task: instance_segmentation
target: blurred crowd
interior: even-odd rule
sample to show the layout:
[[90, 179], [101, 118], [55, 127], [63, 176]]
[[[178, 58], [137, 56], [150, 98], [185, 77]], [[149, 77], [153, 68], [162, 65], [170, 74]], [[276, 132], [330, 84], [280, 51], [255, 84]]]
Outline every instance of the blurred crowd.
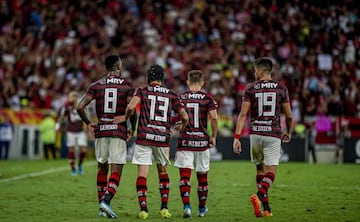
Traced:
[[1, 93], [0, 108], [20, 109], [24, 107], [42, 108], [56, 110], [62, 107], [68, 93], [73, 90], [83, 92], [90, 83], [100, 78], [106, 73], [103, 62], [106, 55], [119, 54], [123, 60], [125, 69], [123, 75], [133, 80], [135, 86], [145, 85], [146, 78], [144, 70], [151, 64], [157, 63], [165, 67], [167, 72], [165, 84], [180, 92], [185, 90], [186, 73], [192, 69], [202, 69], [207, 77], [206, 90], [215, 96], [219, 103], [219, 112], [222, 117], [232, 120], [239, 113], [242, 93], [247, 83], [254, 80], [252, 62], [255, 58], [265, 56], [272, 58], [275, 64], [274, 79], [280, 80], [289, 88], [294, 118], [297, 122], [303, 121], [305, 116], [311, 116], [319, 113], [332, 116], [360, 117], [360, 14], [357, 0], [345, 0], [341, 1], [329, 0], [318, 1], [302, 0], [215, 0], [211, 1], [199, 0], [146, 0], [142, 1], [130, 0], [96, 0], [92, 1], [78, 0], [65, 1], [59, 0], [0, 0], [0, 87]]

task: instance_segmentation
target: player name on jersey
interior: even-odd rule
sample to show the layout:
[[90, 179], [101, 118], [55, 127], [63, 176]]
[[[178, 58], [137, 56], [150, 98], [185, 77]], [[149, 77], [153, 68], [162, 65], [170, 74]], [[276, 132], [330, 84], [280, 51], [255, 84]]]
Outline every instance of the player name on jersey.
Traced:
[[148, 133], [146, 135], [146, 139], [149, 140], [164, 142], [166, 141], [166, 136], [157, 135]]
[[106, 124], [108, 125], [100, 125], [100, 131], [113, 130], [114, 130], [118, 129], [118, 125], [110, 124]]
[[254, 131], [263, 132], [270, 132], [272, 131], [272, 127], [270, 126], [252, 126], [252, 130]]
[[191, 141], [182, 140], [182, 146], [193, 147], [207, 147], [208, 145], [208, 141], [193, 141], [189, 140]]

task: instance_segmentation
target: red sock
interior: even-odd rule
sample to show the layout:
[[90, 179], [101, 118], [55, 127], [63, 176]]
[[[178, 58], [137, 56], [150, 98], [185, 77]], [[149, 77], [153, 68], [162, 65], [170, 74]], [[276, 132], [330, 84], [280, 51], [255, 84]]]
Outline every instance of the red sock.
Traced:
[[183, 204], [190, 204], [190, 195], [191, 187], [190, 183], [191, 173], [191, 169], [187, 168], [180, 168], [180, 180], [179, 185], [181, 197]]
[[79, 165], [81, 166], [83, 162], [83, 160], [84, 160], [86, 156], [86, 152], [80, 152], [79, 159]]
[[[257, 175], [256, 176], [256, 184], [258, 189], [259, 189], [261, 182], [263, 179], [265, 175], [261, 175], [259, 174]], [[262, 201], [263, 203], [267, 203], [268, 201], [268, 197], [267, 193], [263, 196]]]
[[138, 196], [138, 200], [140, 207], [141, 212], [143, 210], [147, 212], [148, 211], [147, 206], [147, 178], [143, 177], [138, 177], [136, 183], [136, 187]]
[[120, 181], [120, 174], [117, 172], [112, 172], [109, 179], [107, 188], [105, 196], [106, 196], [106, 201], [109, 202], [110, 202], [112, 198], [113, 198], [117, 191]]
[[98, 196], [98, 200], [100, 204], [101, 200], [101, 199], [105, 194], [106, 189], [107, 185], [107, 171], [98, 171], [97, 176], [97, 182]]
[[261, 182], [258, 189], [258, 196], [259, 196], [261, 200], [266, 196], [267, 196], [268, 191], [272, 184], [275, 178], [275, 174], [271, 172], [269, 172], [265, 174], [264, 177]]
[[167, 208], [168, 201], [169, 195], [169, 191], [170, 184], [168, 174], [163, 174], [159, 175], [159, 189], [161, 197], [161, 209], [166, 208]]
[[68, 154], [69, 161], [71, 169], [74, 170], [75, 170], [75, 156], [74, 151], [69, 151]]
[[199, 208], [205, 207], [208, 194], [208, 188], [207, 173], [203, 174], [201, 173], [197, 173], [198, 185], [198, 192]]

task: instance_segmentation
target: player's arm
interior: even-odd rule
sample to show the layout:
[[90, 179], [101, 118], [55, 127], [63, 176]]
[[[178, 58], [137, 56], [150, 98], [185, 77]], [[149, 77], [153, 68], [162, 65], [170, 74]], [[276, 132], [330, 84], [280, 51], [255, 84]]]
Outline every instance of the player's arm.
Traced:
[[210, 139], [209, 142], [210, 147], [212, 147], [216, 146], [216, 140], [218, 128], [218, 124], [217, 117], [218, 119], [217, 111], [215, 108], [214, 110], [210, 110], [209, 113], [210, 124], [211, 126], [212, 134], [209, 139]]
[[65, 119], [65, 109], [63, 106], [60, 110], [59, 115], [57, 121], [55, 125], [55, 130], [59, 130], [61, 127], [62, 123], [64, 123]]
[[183, 130], [186, 126], [188, 124], [189, 118], [187, 113], [185, 109], [183, 108], [182, 107], [179, 111], [180, 119], [181, 123], [181, 127], [180, 130]]
[[138, 104], [141, 102], [141, 98], [138, 96], [133, 96], [130, 101], [126, 108], [125, 113], [125, 118], [126, 120], [130, 118], [130, 116], [134, 115], [134, 113]]
[[250, 107], [250, 102], [242, 102], [241, 109], [240, 113], [239, 113], [234, 134], [233, 149], [234, 153], [239, 154], [241, 153], [242, 149], [241, 150], [240, 136], [242, 131], [244, 127], [247, 116], [248, 111], [249, 113]]
[[282, 104], [282, 108], [285, 115], [286, 125], [286, 131], [283, 135], [282, 138], [283, 142], [289, 142], [291, 140], [292, 126], [292, 116], [291, 107], [289, 102]]
[[77, 106], [77, 111], [82, 120], [82, 121], [86, 123], [86, 125], [89, 125], [91, 122], [87, 115], [85, 111], [86, 106], [93, 100], [93, 98], [87, 94], [84, 94], [81, 98]]

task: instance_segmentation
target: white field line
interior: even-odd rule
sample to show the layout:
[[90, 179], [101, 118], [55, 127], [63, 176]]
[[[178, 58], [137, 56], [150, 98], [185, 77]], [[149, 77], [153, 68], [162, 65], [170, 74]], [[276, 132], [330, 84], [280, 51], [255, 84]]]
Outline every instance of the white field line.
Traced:
[[[60, 167], [48, 169], [48, 170], [31, 173], [25, 174], [4, 179], [0, 179], [0, 183], [4, 183], [14, 181], [23, 179], [32, 177], [36, 177], [45, 175], [53, 173], [65, 171], [70, 170], [69, 167], [69, 166]], [[86, 162], [85, 161], [84, 166], [91, 166], [97, 164], [97, 162], [92, 161], [90, 162]]]

